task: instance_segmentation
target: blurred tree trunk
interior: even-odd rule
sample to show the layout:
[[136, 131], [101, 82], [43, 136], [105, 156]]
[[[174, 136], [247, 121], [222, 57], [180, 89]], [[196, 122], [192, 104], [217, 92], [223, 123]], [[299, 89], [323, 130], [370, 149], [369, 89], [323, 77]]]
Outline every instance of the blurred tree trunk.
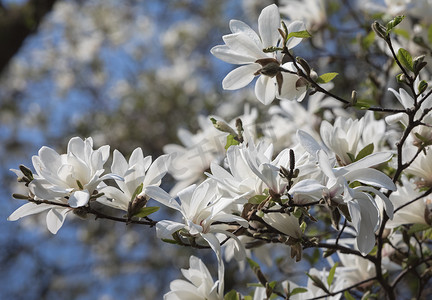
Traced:
[[13, 56], [18, 52], [26, 38], [30, 35], [36, 32], [45, 15], [51, 11], [56, 0], [29, 0], [28, 2], [21, 5], [13, 4], [6, 7], [0, 4], [0, 74], [2, 73]]

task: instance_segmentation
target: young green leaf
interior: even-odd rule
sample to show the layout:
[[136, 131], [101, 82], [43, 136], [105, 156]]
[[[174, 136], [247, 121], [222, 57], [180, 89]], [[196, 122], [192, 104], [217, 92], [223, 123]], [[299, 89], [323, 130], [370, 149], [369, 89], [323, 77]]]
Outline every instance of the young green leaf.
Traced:
[[332, 267], [327, 278], [327, 282], [329, 287], [330, 287], [334, 279], [335, 271], [338, 265], [338, 262], [336, 262]]
[[141, 183], [136, 189], [133, 194], [131, 198], [131, 202], [132, 201], [137, 197], [137, 195], [141, 193], [143, 189], [143, 183]]
[[326, 73], [318, 77], [320, 78], [317, 79], [317, 83], [321, 83], [321, 84], [330, 82], [331, 81], [339, 74], [337, 73], [334, 72], [330, 73]]
[[233, 290], [231, 290], [231, 291], [226, 294], [225, 293], [224, 300], [238, 300], [240, 299], [238, 294], [237, 291]]
[[329, 291], [328, 289], [318, 276], [312, 275], [311, 275], [308, 273], [305, 274], [312, 280], [314, 285], [323, 290], [324, 292], [329, 293]]
[[304, 31], [293, 32], [289, 33], [286, 39], [287, 42], [291, 37], [299, 38], [310, 38], [312, 35], [306, 30], [302, 30]]
[[355, 298], [348, 292], [350, 291], [345, 291], [344, 294], [345, 299], [348, 300], [355, 300]]
[[407, 69], [411, 71], [415, 71], [413, 69], [413, 60], [411, 54], [406, 50], [402, 48], [398, 49], [397, 58], [402, 65]]
[[374, 144], [372, 143], [370, 143], [361, 150], [360, 150], [355, 159], [355, 161], [357, 161], [373, 153], [374, 149]]
[[406, 17], [402, 15], [403, 16], [397, 16], [392, 20], [388, 22], [386, 26], [387, 32], [388, 33], [395, 27], [400, 23], [402, 22], [402, 20]]
[[428, 40], [431, 45], [432, 43], [432, 24], [431, 24], [428, 29]]
[[296, 295], [297, 294], [304, 293], [308, 291], [306, 288], [298, 287], [296, 288], [295, 288], [290, 292], [290, 296]]
[[267, 196], [265, 195], [256, 195], [252, 197], [248, 200], [248, 203], [255, 204], [259, 204], [267, 198]]
[[138, 213], [133, 216], [135, 217], [143, 218], [159, 210], [161, 208], [159, 207], [144, 207], [140, 209]]
[[409, 230], [408, 231], [408, 235], [412, 235], [412, 234], [426, 230], [430, 228], [432, 226], [425, 224], [413, 224]]
[[227, 142], [225, 148], [225, 150], [228, 150], [229, 147], [235, 145], [239, 145], [239, 140], [238, 142], [232, 134], [231, 134], [227, 136]]

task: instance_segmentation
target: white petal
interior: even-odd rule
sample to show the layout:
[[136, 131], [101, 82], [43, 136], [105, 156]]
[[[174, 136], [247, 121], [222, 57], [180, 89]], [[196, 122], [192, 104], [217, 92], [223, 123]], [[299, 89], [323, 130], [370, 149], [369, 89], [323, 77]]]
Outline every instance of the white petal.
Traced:
[[303, 100], [305, 96], [307, 91], [307, 87], [306, 86], [296, 87], [297, 81], [301, 78], [297, 75], [288, 73], [282, 73], [282, 79], [283, 77], [282, 86], [280, 89], [280, 94], [278, 90], [278, 98], [281, 99], [290, 100], [294, 100], [299, 102]]
[[176, 231], [185, 227], [185, 225], [184, 224], [168, 220], [160, 220], [162, 221], [158, 221], [156, 225], [156, 229], [157, 237], [162, 239], [173, 239], [172, 234]]
[[219, 59], [228, 63], [235, 64], [243, 64], [256, 62], [257, 58], [253, 56], [242, 54], [236, 52], [227, 46], [225, 45], [220, 45], [213, 47], [210, 51], [213, 55]]
[[111, 171], [116, 174], [118, 174], [121, 176], [123, 176], [126, 172], [128, 168], [129, 167], [127, 162], [123, 155], [116, 149], [115, 148], [113, 155], [113, 160], [111, 168]]
[[[295, 21], [288, 25], [288, 31], [289, 33], [294, 32], [302, 31], [306, 30], [305, 24], [301, 21]], [[303, 40], [300, 38], [293, 38], [295, 37], [288, 39], [287, 47], [288, 49], [292, 49], [293, 48], [301, 42]]]
[[7, 219], [9, 221], [15, 221], [23, 217], [39, 213], [49, 209], [53, 206], [52, 205], [46, 204], [38, 204], [30, 202], [21, 206], [12, 213]]
[[373, 153], [361, 159], [342, 168], [341, 169], [348, 171], [356, 170], [360, 169], [367, 168], [383, 163], [388, 161], [392, 158], [393, 154], [390, 152], [376, 152], [378, 153]]
[[223, 36], [223, 39], [227, 46], [234, 51], [242, 55], [253, 57], [257, 59], [270, 57], [265, 54], [260, 47], [258, 47], [254, 40], [249, 37], [249, 36], [245, 34], [240, 32], [241, 33], [236, 33]]
[[70, 195], [68, 202], [70, 206], [74, 208], [79, 207], [85, 206], [88, 202], [90, 197], [89, 191], [88, 190], [85, 190], [81, 191], [76, 191]]
[[150, 186], [146, 188], [145, 189], [145, 194], [164, 205], [169, 207], [180, 211], [181, 209], [180, 205], [176, 202], [174, 198], [173, 198], [167, 193], [159, 187], [155, 186]]
[[316, 193], [321, 194], [323, 189], [326, 187], [317, 181], [313, 179], [306, 179], [297, 183], [290, 189], [289, 193], [306, 194], [314, 194]]
[[58, 231], [62, 226], [65, 220], [67, 213], [71, 210], [68, 208], [52, 208], [48, 213], [46, 219], [48, 231], [49, 230], [52, 234], [56, 234]]
[[274, 99], [277, 91], [275, 81], [271, 78], [267, 76], [261, 75], [258, 79], [255, 86], [255, 93], [257, 97], [260, 102], [266, 105], [270, 104]]
[[265, 48], [272, 46], [276, 46], [277, 41], [280, 35], [278, 31], [280, 24], [280, 16], [278, 8], [274, 3], [264, 8], [261, 13], [258, 19], [258, 23], [259, 31], [263, 46]]
[[245, 34], [251, 38], [256, 44], [257, 46], [261, 47], [262, 43], [259, 37], [256, 32], [243, 22], [238, 20], [230, 20], [229, 26], [232, 33], [237, 33], [241, 32]]
[[318, 143], [311, 135], [306, 132], [302, 130], [298, 130], [296, 135], [301, 144], [306, 151], [314, 157], [316, 158], [316, 155], [319, 150], [322, 150], [321, 146]]
[[152, 163], [145, 176], [144, 182], [144, 186], [156, 185], [160, 185], [161, 180], [165, 175], [167, 173], [170, 162], [170, 155], [166, 154], [159, 157]]
[[296, 238], [301, 238], [301, 231], [298, 220], [295, 216], [291, 214], [291, 215], [279, 213], [267, 213], [262, 218], [265, 222], [279, 231], [289, 236]]
[[352, 171], [346, 174], [345, 177], [348, 181], [357, 181], [377, 187], [384, 188], [391, 190], [396, 190], [396, 187], [392, 180], [385, 174], [380, 171], [370, 168], [366, 168], [364, 169], [360, 169]]
[[222, 83], [223, 89], [228, 90], [235, 90], [244, 87], [250, 83], [255, 77], [254, 73], [260, 69], [260, 65], [255, 63], [250, 64], [238, 67], [227, 74]]

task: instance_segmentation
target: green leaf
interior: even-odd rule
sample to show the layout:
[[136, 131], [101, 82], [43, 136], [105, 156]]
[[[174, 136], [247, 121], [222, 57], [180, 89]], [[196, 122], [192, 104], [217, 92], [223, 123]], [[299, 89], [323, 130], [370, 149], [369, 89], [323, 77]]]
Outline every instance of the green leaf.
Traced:
[[248, 263], [251, 268], [251, 269], [255, 271], [255, 270], [260, 268], [259, 264], [254, 261], [251, 259], [247, 257], [247, 259], [246, 257]]
[[243, 299], [244, 300], [253, 300], [252, 296], [246, 295], [248, 296], [244, 296]]
[[296, 295], [297, 294], [304, 293], [308, 291], [306, 288], [298, 287], [296, 288], [295, 288], [290, 292], [290, 296]]
[[256, 195], [252, 197], [248, 200], [248, 203], [255, 204], [259, 204], [266, 199], [267, 199], [267, 196], [265, 195]]
[[320, 78], [317, 79], [317, 83], [327, 83], [333, 80], [338, 74], [338, 73], [333, 72], [331, 73], [326, 73], [318, 77]]
[[306, 30], [302, 30], [304, 31], [293, 32], [289, 33], [286, 39], [287, 42], [291, 37], [299, 38], [309, 38], [313, 36]]
[[347, 152], [346, 154], [347, 154], [351, 161], [352, 162], [356, 161], [355, 160], [355, 156], [351, 153]]
[[238, 294], [237, 291], [233, 290], [231, 290], [231, 291], [226, 294], [225, 293], [224, 300], [238, 300], [240, 299]]
[[397, 16], [392, 20], [388, 22], [386, 27], [387, 31], [388, 34], [394, 27], [396, 27], [400, 22], [401, 24], [402, 20], [406, 17], [402, 15], [403, 16]]
[[344, 294], [345, 299], [348, 300], [355, 300], [355, 298], [348, 292], [350, 291], [345, 291]]
[[147, 216], [159, 210], [161, 208], [159, 207], [144, 207], [140, 209], [138, 213], [133, 216], [136, 217], [142, 218]]
[[225, 150], [228, 150], [229, 147], [233, 145], [239, 145], [239, 140], [238, 142], [232, 134], [229, 134], [227, 137], [227, 142], [225, 148]]
[[426, 230], [430, 228], [432, 226], [425, 224], [413, 224], [408, 231], [408, 235], [412, 235], [412, 234]]
[[175, 240], [170, 239], [166, 239], [162, 238], [161, 240], [164, 242], [171, 244], [177, 244], [179, 243]]
[[132, 201], [137, 197], [137, 195], [141, 193], [143, 189], [143, 183], [141, 183], [136, 189], [133, 194], [131, 198], [131, 202]]
[[323, 290], [324, 292], [329, 293], [329, 291], [327, 287], [325, 285], [321, 280], [320, 278], [314, 275], [310, 275], [309, 273], [306, 273], [308, 277], [312, 280], [314, 285]]
[[427, 88], [428, 87], [428, 83], [424, 80], [422, 80], [418, 85], [418, 87], [419, 93], [423, 93]]
[[372, 143], [370, 143], [361, 150], [360, 150], [355, 159], [355, 161], [357, 161], [373, 153], [374, 149], [374, 144]]
[[411, 71], [413, 71], [413, 60], [411, 54], [406, 50], [402, 48], [398, 49], [397, 58], [402, 65], [406, 68]]
[[329, 287], [330, 287], [334, 279], [335, 271], [338, 265], [338, 262], [336, 262], [332, 267], [327, 278], [327, 282]]

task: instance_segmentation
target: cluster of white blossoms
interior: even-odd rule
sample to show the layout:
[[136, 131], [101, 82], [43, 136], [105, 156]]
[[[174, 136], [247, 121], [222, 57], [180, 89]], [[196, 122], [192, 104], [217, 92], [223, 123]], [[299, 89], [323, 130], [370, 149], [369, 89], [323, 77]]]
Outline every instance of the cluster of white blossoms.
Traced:
[[[230, 21], [231, 34], [223, 36], [224, 45], [212, 47], [211, 54], [224, 61], [240, 65], [226, 76], [222, 83], [224, 89], [233, 90], [246, 86], [256, 78], [255, 91], [257, 99], [267, 106], [277, 98], [282, 100], [270, 108], [268, 121], [256, 125], [259, 113], [253, 109], [229, 123], [216, 116], [200, 119], [201, 130], [195, 134], [183, 129], [178, 132], [183, 146], [170, 144], [164, 148], [165, 154], [154, 160], [149, 156], [145, 157], [140, 148], [135, 149], [128, 160], [115, 149], [110, 170], [105, 166], [110, 154], [109, 145], [94, 149], [92, 139], [71, 138], [66, 154], [59, 154], [51, 148], [43, 147], [33, 159], [34, 175], [30, 169], [22, 166], [20, 171], [14, 170], [19, 178], [28, 188], [28, 194], [14, 196], [30, 201], [9, 215], [11, 221], [48, 210], [47, 227], [54, 234], [60, 229], [68, 212], [92, 214], [104, 217], [93, 205], [95, 201], [127, 213], [125, 221], [155, 226], [157, 236], [165, 241], [191, 247], [213, 249], [218, 261], [218, 280], [214, 281], [206, 266], [198, 257], [191, 256], [189, 269], [181, 270], [187, 280], [174, 280], [164, 299], [224, 299], [224, 261], [232, 257], [241, 262], [254, 255], [253, 242], [282, 244], [290, 248], [291, 257], [299, 261], [305, 248], [320, 248], [338, 253], [329, 260], [330, 268], [321, 270], [310, 269], [308, 286], [302, 287], [288, 279], [275, 287], [266, 279], [255, 262], [249, 260], [262, 286], [256, 289], [254, 299], [263, 299], [272, 295], [293, 299], [327, 296], [331, 299], [339, 299], [342, 291], [358, 283], [361, 288], [371, 286], [375, 280], [384, 285], [383, 273], [401, 270], [402, 262], [391, 259], [395, 251], [422, 251], [420, 246], [404, 244], [397, 228], [412, 223], [428, 226], [432, 223], [431, 211], [432, 161], [429, 147], [432, 143], [432, 113], [430, 95], [425, 88], [416, 91], [415, 99], [404, 89], [390, 91], [403, 106], [402, 110], [388, 110], [387, 118], [377, 120], [371, 110], [359, 118], [343, 109], [323, 87], [328, 76], [318, 77], [306, 61], [293, 55], [292, 49], [309, 36], [303, 21], [281, 22], [277, 5], [270, 5], [263, 9], [258, 20], [258, 34], [242, 21]], [[150, 199], [163, 206], [176, 211], [181, 221], [167, 220], [153, 220], [151, 214], [159, 208], [146, 206]], [[388, 126], [401, 123], [404, 129], [400, 146], [392, 144]], [[177, 182], [171, 191], [167, 192], [160, 187], [162, 179], [169, 172]], [[303, 100], [308, 90], [319, 93], [308, 97], [308, 108], [297, 102]], [[331, 113], [315, 115], [318, 107], [331, 107]], [[389, 243], [383, 246], [382, 236], [385, 229]], [[329, 231], [321, 236], [308, 228]], [[402, 127], [393, 127], [396, 134]]]

